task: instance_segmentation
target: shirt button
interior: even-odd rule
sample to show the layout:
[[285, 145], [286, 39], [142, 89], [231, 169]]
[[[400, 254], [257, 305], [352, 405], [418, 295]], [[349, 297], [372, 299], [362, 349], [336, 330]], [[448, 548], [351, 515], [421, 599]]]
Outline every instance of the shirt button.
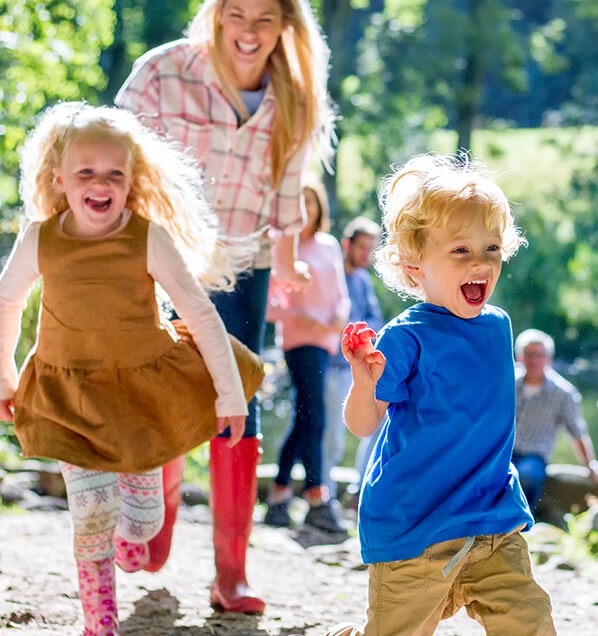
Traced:
[[228, 174], [224, 174], [222, 175], [223, 179], [227, 179], [229, 175]]
[[228, 150], [229, 154], [232, 154], [234, 150], [231, 146]]

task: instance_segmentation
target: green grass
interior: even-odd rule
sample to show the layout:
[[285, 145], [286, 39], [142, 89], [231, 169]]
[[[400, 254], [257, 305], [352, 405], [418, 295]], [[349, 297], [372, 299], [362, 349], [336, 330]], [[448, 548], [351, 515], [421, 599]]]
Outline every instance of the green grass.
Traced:
[[[512, 202], [530, 201], [543, 201], [557, 191], [568, 187], [572, 173], [575, 169], [592, 166], [598, 151], [598, 127], [585, 126], [577, 128], [555, 128], [480, 130], [474, 131], [472, 139], [472, 156], [485, 163]], [[376, 174], [360, 160], [358, 143], [354, 138], [344, 137], [339, 146], [337, 162], [338, 182], [338, 195], [348, 209], [356, 211], [365, 191], [375, 192], [384, 174]], [[430, 137], [429, 151], [439, 153], [455, 153], [457, 140], [456, 133], [446, 130], [439, 130]]]
[[16, 504], [5, 504], [0, 501], [0, 515], [7, 514], [19, 515], [23, 515], [29, 512], [25, 509], [20, 507]]
[[[585, 386], [582, 384], [577, 384], [577, 388], [581, 391], [583, 400], [582, 409], [583, 414], [588, 424], [588, 430], [596, 451], [598, 454], [598, 391], [595, 387]], [[561, 430], [558, 436], [551, 460], [552, 463], [580, 464], [574, 451], [570, 436], [565, 432]], [[571, 381], [575, 383], [575, 378], [567, 378]]]
[[[524, 201], [531, 203], [544, 201], [556, 192], [568, 189], [573, 170], [592, 167], [598, 150], [598, 128], [586, 126], [577, 128], [557, 128], [487, 130], [475, 131], [472, 140], [472, 156], [484, 162], [512, 202], [516, 203]], [[431, 137], [430, 150], [439, 153], [451, 153], [455, 151], [456, 143], [456, 134], [451, 131], [439, 131]]]

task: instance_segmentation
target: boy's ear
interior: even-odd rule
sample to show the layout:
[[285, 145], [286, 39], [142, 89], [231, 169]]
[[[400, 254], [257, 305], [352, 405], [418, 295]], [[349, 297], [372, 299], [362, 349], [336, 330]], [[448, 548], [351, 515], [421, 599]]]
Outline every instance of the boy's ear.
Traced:
[[400, 265], [408, 276], [415, 279], [420, 278], [423, 274], [418, 262], [416, 261], [407, 261], [401, 256]]
[[421, 284], [419, 279], [423, 277], [423, 273], [418, 261], [412, 260], [407, 260], [405, 257], [401, 256], [399, 266], [402, 267], [405, 274], [409, 282], [414, 289], [419, 288]]

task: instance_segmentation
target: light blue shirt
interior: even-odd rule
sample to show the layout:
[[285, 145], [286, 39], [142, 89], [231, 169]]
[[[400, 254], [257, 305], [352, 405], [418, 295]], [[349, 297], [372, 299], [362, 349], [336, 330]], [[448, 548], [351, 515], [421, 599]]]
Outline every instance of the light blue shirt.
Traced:
[[[345, 269], [345, 276], [351, 305], [349, 319], [350, 322], [364, 321], [376, 332], [383, 326], [384, 322], [378, 299], [375, 293], [370, 273], [365, 268], [357, 268], [350, 275]], [[331, 356], [330, 361], [331, 366], [338, 367], [349, 368], [348, 363], [340, 351], [335, 356]]]
[[[259, 89], [253, 91], [245, 90], [239, 90], [239, 93], [242, 99], [250, 117], [256, 113], [263, 99], [269, 80], [269, 73], [266, 74]], [[240, 114], [234, 108], [239, 124], [241, 120]]]

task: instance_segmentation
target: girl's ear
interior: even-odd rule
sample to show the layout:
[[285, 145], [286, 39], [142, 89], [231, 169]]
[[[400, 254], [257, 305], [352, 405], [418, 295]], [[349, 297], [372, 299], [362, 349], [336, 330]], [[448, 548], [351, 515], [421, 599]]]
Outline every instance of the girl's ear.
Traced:
[[56, 168], [53, 169], [54, 179], [54, 185], [59, 192], [65, 192], [64, 187], [63, 180], [61, 174], [60, 169]]

